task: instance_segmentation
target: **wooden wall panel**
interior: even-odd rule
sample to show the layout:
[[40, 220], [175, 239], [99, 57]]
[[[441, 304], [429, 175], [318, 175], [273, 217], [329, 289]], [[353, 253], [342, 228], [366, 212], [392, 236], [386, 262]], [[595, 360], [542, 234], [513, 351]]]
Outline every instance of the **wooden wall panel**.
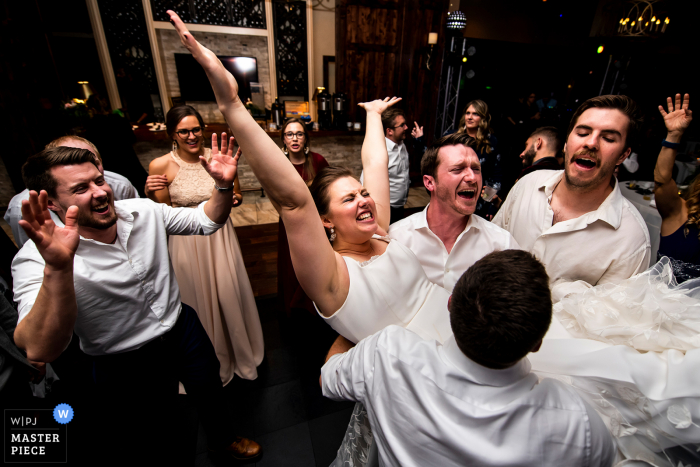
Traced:
[[[349, 103], [348, 115], [351, 121], [362, 121], [365, 113], [356, 107], [359, 102], [396, 95], [404, 98], [402, 105], [409, 121], [416, 120], [427, 129], [434, 127], [435, 107], [439, 76], [441, 51], [445, 41], [445, 20], [449, 4], [448, 0], [339, 0], [336, 4], [336, 88], [347, 94]], [[425, 69], [425, 57], [428, 49], [427, 40], [429, 32], [439, 32], [439, 42], [434, 51], [430, 71]]]

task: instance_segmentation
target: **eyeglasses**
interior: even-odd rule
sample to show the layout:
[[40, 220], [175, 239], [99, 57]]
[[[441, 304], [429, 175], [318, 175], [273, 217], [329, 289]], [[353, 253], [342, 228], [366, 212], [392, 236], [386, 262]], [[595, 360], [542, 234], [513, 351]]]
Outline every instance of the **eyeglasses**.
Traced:
[[390, 128], [394, 129], [399, 128], [401, 127], [408, 128], [408, 124], [404, 122], [404, 123], [401, 124]]
[[284, 137], [291, 140], [292, 138], [296, 136], [297, 139], [302, 139], [304, 136], [305, 138], [305, 133], [301, 132], [295, 132], [297, 133], [290, 132], [286, 132], [285, 134], [284, 132]]
[[200, 127], [196, 127], [189, 130], [187, 129], [181, 129], [176, 131], [176, 132], [180, 137], [184, 138], [188, 137], [189, 133], [191, 133], [195, 136], [199, 136], [202, 132], [202, 128]]

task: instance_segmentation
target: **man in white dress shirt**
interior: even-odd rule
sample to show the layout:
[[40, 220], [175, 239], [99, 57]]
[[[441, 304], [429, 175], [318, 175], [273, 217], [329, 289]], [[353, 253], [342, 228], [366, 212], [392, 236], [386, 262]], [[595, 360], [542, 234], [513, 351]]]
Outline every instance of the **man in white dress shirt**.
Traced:
[[628, 157], [641, 123], [641, 114], [634, 101], [625, 96], [609, 95], [589, 99], [578, 108], [571, 120], [565, 148], [565, 167], [564, 171], [542, 170], [526, 175], [512, 189], [493, 222], [511, 233], [524, 250], [529, 251], [545, 264], [551, 281], [553, 299], [556, 303], [568, 294], [580, 292], [598, 284], [619, 282], [647, 269], [650, 258], [650, 239], [646, 225], [636, 208], [623, 197], [613, 174], [616, 167]]
[[[81, 137], [71, 135], [61, 137], [49, 143], [44, 149], [48, 149], [58, 147], [71, 147], [85, 149], [89, 150], [97, 157], [99, 170], [103, 173], [105, 180], [112, 190], [115, 201], [132, 198], [139, 198], [138, 192], [128, 179], [116, 173], [103, 170], [101, 157], [96, 147], [89, 141]], [[22, 200], [29, 200], [29, 190], [26, 189], [13, 197], [10, 202], [4, 217], [5, 221], [10, 225], [14, 239], [20, 249], [28, 239], [23, 229], [19, 227], [19, 222], [22, 218], [21, 208]], [[59, 220], [57, 215], [50, 211], [53, 221]]]
[[[406, 145], [406, 140], [408, 133], [408, 125], [403, 110], [393, 107], [382, 113], [382, 120], [389, 159], [390, 207], [391, 213], [390, 224], [404, 218], [404, 206], [407, 200], [410, 183], [409, 170], [409, 151]], [[415, 122], [411, 134], [415, 146], [412, 150], [421, 154], [425, 151], [423, 140], [423, 128]], [[359, 181], [363, 184], [363, 172]]]
[[[592, 466], [611, 466], [615, 455], [613, 439], [599, 416], [571, 387], [552, 379], [541, 380], [533, 373], [526, 355], [538, 350], [552, 318], [552, 306], [545, 269], [532, 255], [519, 249], [490, 253], [474, 264], [458, 281], [448, 306], [454, 335], [443, 345], [433, 341], [426, 341], [404, 328], [391, 326], [359, 342], [354, 348], [348, 341], [338, 340], [331, 349], [321, 373], [323, 395], [336, 400], [351, 400], [364, 403], [379, 453], [380, 465], [391, 466]], [[492, 280], [496, 277], [503, 286], [493, 287]]]
[[456, 133], [439, 139], [425, 153], [421, 162], [421, 170], [425, 187], [430, 193], [430, 203], [425, 209], [391, 225], [388, 232], [389, 236], [412, 250], [421, 263], [429, 280], [451, 291], [462, 273], [478, 260], [490, 252], [521, 248], [509, 232], [474, 214], [482, 186], [482, 181], [479, 158], [473, 148], [475, 140], [465, 133]]
[[[210, 235], [223, 226], [230, 213], [237, 162], [223, 141], [221, 154], [213, 147], [211, 163], [201, 162], [215, 182], [212, 198], [195, 208], [175, 208], [146, 199], [130, 199], [116, 202], [92, 152], [84, 149], [60, 147], [45, 150], [29, 158], [23, 167], [23, 176], [31, 197], [22, 206], [23, 219], [19, 223], [32, 241], [25, 244], [13, 260], [14, 297], [18, 305], [19, 319], [14, 335], [15, 342], [32, 361], [50, 362], [56, 359], [69, 344], [74, 330], [79, 337], [82, 350], [93, 358], [92, 378], [107, 414], [98, 432], [117, 447], [125, 436], [131, 436], [124, 445], [155, 454], [150, 432], [164, 442], [175, 439], [171, 426], [152, 426], [147, 421], [157, 423], [172, 410], [179, 378], [197, 408], [208, 435], [209, 446], [239, 459], [251, 460], [259, 457], [261, 450], [255, 442], [233, 436], [226, 415], [226, 406], [215, 351], [194, 310], [181, 302], [179, 290], [168, 253], [167, 235]], [[125, 415], [133, 412], [145, 421], [136, 424]], [[121, 423], [132, 423], [121, 431], [113, 429]], [[60, 221], [53, 223], [48, 210], [58, 215]], [[120, 448], [109, 452], [130, 455]]]

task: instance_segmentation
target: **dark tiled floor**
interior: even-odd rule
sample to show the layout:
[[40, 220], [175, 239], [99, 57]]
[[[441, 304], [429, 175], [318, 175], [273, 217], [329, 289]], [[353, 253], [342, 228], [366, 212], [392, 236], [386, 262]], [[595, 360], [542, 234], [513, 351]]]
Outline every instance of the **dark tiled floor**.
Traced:
[[[264, 448], [264, 457], [256, 466], [328, 466], [334, 458], [346, 429], [354, 404], [328, 400], [322, 396], [318, 380], [323, 359], [336, 334], [318, 317], [301, 310], [290, 319], [277, 312], [276, 297], [262, 297], [257, 300], [265, 338], [266, 356], [258, 371], [260, 376], [254, 381], [246, 381], [236, 377], [225, 389], [229, 397], [230, 407], [237, 417], [233, 422], [241, 435], [256, 439]], [[206, 438], [193, 409], [188, 405], [187, 396], [180, 396], [179, 401], [183, 414], [180, 434], [183, 456], [194, 457], [194, 465], [204, 467], [226, 465], [206, 452]]]

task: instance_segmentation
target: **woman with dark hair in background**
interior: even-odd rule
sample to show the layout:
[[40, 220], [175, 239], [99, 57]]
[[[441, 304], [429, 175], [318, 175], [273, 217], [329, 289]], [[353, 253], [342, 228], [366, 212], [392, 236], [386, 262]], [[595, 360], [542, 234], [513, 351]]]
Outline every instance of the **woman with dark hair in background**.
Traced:
[[[257, 367], [262, 361], [264, 354], [262, 330], [253, 292], [248, 278], [233, 224], [229, 216], [224, 227], [211, 236], [170, 236], [169, 241], [170, 258], [179, 284], [182, 301], [195, 309], [214, 346], [221, 365], [220, 374], [224, 385], [232, 380], [234, 373], [245, 379], [257, 379]], [[204, 146], [204, 123], [202, 117], [193, 107], [185, 105], [172, 108], [166, 116], [167, 132], [174, 142], [171, 152], [152, 161], [149, 168], [150, 175], [146, 184], [147, 197], [155, 201], [178, 207], [194, 207], [208, 199], [214, 187], [213, 182], [200, 163], [200, 156], [210, 161], [212, 151]], [[237, 176], [231, 196], [235, 197], [234, 206], [240, 205], [242, 197]], [[230, 153], [233, 148], [233, 137], [227, 146]]]
[[670, 96], [667, 100], [668, 112], [659, 106], [668, 132], [657, 160], [654, 173], [656, 206], [662, 219], [658, 257], [669, 256], [677, 281], [681, 282], [700, 276], [700, 176], [695, 178], [689, 188], [685, 199], [681, 196], [672, 174], [677, 153], [682, 136], [692, 120], [692, 113], [689, 109], [689, 95], [685, 94], [683, 101], [681, 95], [677, 94], [674, 101]]
[[[307, 185], [311, 185], [316, 174], [322, 169], [329, 166], [325, 158], [319, 154], [310, 150], [310, 139], [304, 123], [300, 118], [290, 118], [284, 124], [281, 129], [282, 150]], [[292, 309], [304, 309], [315, 316], [316, 312], [312, 303], [299, 284], [292, 264], [286, 232], [282, 219], [280, 216], [278, 234], [278, 258], [277, 262], [278, 270], [278, 296], [281, 300], [283, 308], [287, 316], [291, 315]]]
[[[497, 149], [497, 141], [490, 126], [491, 120], [488, 105], [483, 100], [474, 100], [467, 103], [459, 124], [458, 132], [466, 133], [476, 139], [476, 151], [481, 163], [483, 185], [493, 188], [502, 200], [505, 196], [502, 192], [503, 173], [501, 165], [501, 156]], [[490, 220], [497, 211], [497, 206], [480, 198], [475, 213]], [[490, 194], [485, 191], [484, 195]]]

